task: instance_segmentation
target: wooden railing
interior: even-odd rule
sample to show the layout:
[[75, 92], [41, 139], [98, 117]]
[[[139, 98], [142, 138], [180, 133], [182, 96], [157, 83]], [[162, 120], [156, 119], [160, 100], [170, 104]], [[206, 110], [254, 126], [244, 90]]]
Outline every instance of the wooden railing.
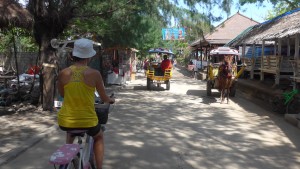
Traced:
[[259, 69], [260, 69], [261, 73], [261, 80], [264, 80], [264, 73], [274, 74], [275, 76], [275, 84], [278, 85], [281, 78], [286, 78], [291, 76], [287, 74], [292, 74], [293, 72], [292, 66], [290, 62], [289, 61], [291, 57], [283, 56], [263, 56], [262, 60], [262, 64], [263, 63]]
[[294, 72], [293, 76], [289, 77], [293, 79], [294, 79], [295, 82], [300, 83], [300, 60], [292, 60], [289, 62], [291, 62], [293, 66]]
[[244, 71], [248, 72], [246, 71], [250, 72], [250, 78], [253, 79], [254, 75], [254, 74], [258, 74], [260, 73], [261, 63], [261, 57], [256, 57], [248, 58], [244, 57], [246, 58], [242, 58], [242, 62], [245, 66], [246, 64], [246, 67]]
[[279, 56], [263, 56], [262, 59], [262, 63], [264, 64], [262, 64], [260, 69], [261, 71], [262, 72], [274, 74], [278, 74], [279, 73], [280, 65], [280, 60]]

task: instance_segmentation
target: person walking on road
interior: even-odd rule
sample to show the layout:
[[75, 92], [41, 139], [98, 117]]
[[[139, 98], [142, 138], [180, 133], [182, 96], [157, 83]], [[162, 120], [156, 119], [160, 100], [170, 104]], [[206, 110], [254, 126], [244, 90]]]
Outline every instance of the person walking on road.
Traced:
[[[95, 159], [97, 164], [97, 168], [100, 169], [102, 168], [104, 149], [103, 135], [100, 124], [98, 124], [98, 119], [97, 115], [95, 111], [94, 103], [95, 91], [99, 92], [101, 99], [105, 102], [113, 103], [116, 101], [108, 96], [107, 97], [105, 90], [102, 78], [100, 72], [87, 66], [92, 57], [97, 53], [93, 48], [93, 41], [86, 39], [79, 39], [74, 42], [74, 47], [72, 53], [72, 57], [74, 64], [69, 67], [64, 69], [59, 73], [58, 78], [58, 89], [59, 93], [64, 99], [63, 105], [58, 113], [58, 123], [61, 129], [65, 131], [76, 130], [80, 129], [87, 130], [87, 134], [94, 138], [94, 149]], [[70, 134], [67, 134], [66, 143], [69, 144], [73, 143], [74, 139]]]

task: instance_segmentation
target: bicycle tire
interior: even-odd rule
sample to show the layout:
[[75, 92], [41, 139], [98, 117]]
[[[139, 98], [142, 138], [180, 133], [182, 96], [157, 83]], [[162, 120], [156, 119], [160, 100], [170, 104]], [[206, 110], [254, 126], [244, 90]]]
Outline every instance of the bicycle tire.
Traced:
[[300, 113], [300, 109], [299, 102], [300, 104], [299, 100], [298, 100], [294, 98], [294, 99], [291, 100], [287, 105], [286, 110], [286, 114], [298, 114]]
[[271, 108], [273, 112], [278, 112], [276, 113], [284, 114], [285, 112], [285, 107], [283, 98], [280, 96], [275, 96], [275, 97], [271, 102]]
[[91, 153], [89, 161], [90, 165], [90, 168], [93, 169], [97, 169], [96, 164], [95, 158], [94, 157], [94, 153]]
[[79, 162], [79, 158], [77, 155], [69, 164], [61, 165], [60, 164], [59, 169], [67, 169], [69, 165], [72, 165], [68, 168], [71, 169], [78, 169]]

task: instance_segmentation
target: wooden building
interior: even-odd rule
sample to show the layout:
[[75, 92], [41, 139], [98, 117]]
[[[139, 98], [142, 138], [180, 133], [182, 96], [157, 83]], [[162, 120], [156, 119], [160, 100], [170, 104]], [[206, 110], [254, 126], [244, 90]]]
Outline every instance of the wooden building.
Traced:
[[194, 57], [199, 58], [199, 52], [201, 54], [200, 55], [204, 55], [206, 59], [206, 57], [210, 49], [225, 45], [237, 36], [243, 31], [249, 27], [257, 24], [259, 23], [250, 18], [245, 16], [238, 12], [237, 13], [230, 17], [226, 20], [220, 24], [211, 32], [191, 43], [190, 46], [195, 53], [196, 53]]
[[[230, 46], [242, 46], [242, 57], [246, 56], [245, 55], [245, 50], [247, 46], [251, 46], [253, 51], [256, 46], [261, 46], [262, 52], [260, 57], [252, 57], [250, 64], [253, 70], [255, 65], [259, 65], [258, 68], [261, 82], [263, 81], [266, 74], [274, 74], [275, 85], [279, 85], [280, 79], [285, 78], [292, 78], [296, 83], [300, 83], [300, 61], [299, 57], [300, 25], [300, 8], [297, 9], [287, 12], [272, 19], [257, 25], [251, 28], [247, 31], [237, 37], [228, 44]], [[265, 47], [268, 45], [272, 45], [274, 50], [273, 55], [265, 55]], [[293, 86], [296, 88], [296, 85]]]

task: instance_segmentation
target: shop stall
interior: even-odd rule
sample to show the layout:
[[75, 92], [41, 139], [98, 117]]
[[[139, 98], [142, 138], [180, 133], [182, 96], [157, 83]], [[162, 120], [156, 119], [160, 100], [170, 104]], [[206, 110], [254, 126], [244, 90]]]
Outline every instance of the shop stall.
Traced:
[[105, 75], [105, 78], [106, 84], [116, 84], [118, 85], [125, 84], [127, 81], [134, 80], [132, 75], [136, 74], [135, 73], [135, 68], [133, 68], [135, 64], [137, 50], [132, 48], [128, 48], [114, 47], [116, 48], [111, 48], [105, 49], [102, 55], [102, 63], [103, 71]]

